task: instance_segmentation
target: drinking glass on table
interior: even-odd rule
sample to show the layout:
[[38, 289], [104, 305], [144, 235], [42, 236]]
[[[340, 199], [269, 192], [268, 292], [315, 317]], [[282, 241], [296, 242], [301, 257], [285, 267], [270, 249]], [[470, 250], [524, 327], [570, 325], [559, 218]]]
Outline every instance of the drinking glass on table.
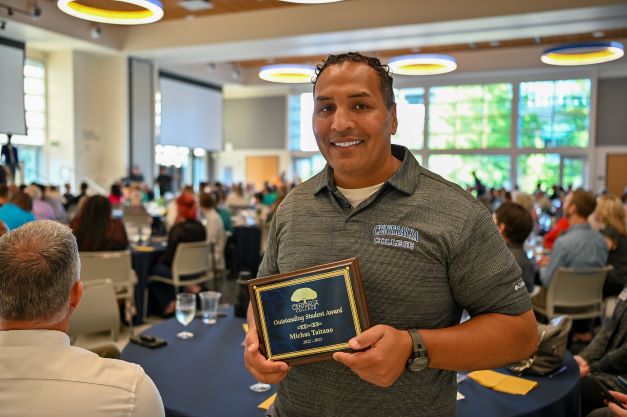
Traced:
[[138, 244], [140, 240], [141, 236], [140, 235], [140, 231], [138, 226], [134, 224], [127, 224], [126, 226], [126, 230], [128, 237], [129, 241], [134, 244]]
[[[177, 294], [176, 301], [176, 312], [175, 314], [178, 321], [186, 327], [193, 319], [195, 315], [196, 309], [196, 295], [191, 293], [181, 293]], [[188, 331], [180, 331], [176, 336], [181, 339], [189, 339], [195, 336], [194, 334]]]
[[146, 243], [150, 240], [151, 234], [151, 226], [149, 225], [143, 225], [140, 227], [140, 231], [141, 241], [145, 243]]
[[218, 305], [222, 294], [220, 292], [212, 291], [204, 291], [199, 293], [200, 300], [201, 304], [201, 311], [202, 319], [203, 323], [208, 324], [214, 324], [217, 322], [218, 310]]

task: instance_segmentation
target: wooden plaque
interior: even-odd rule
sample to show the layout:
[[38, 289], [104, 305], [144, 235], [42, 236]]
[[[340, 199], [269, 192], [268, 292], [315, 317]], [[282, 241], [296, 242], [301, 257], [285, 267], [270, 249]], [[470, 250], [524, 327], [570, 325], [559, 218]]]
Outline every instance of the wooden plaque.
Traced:
[[261, 353], [270, 360], [284, 361], [291, 365], [330, 359], [334, 351], [351, 351], [348, 341], [370, 327], [370, 320], [362, 285], [359, 265], [357, 257], [345, 260], [287, 273], [249, 280], [248, 285], [253, 313], [259, 337]]

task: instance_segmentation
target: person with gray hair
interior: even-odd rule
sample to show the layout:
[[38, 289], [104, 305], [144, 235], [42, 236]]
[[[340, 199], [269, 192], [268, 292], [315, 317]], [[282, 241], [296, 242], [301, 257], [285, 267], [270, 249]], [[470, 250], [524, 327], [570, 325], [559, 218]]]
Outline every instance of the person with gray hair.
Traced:
[[122, 415], [137, 417], [164, 416], [163, 404], [155, 385], [139, 366], [121, 361], [101, 358], [94, 353], [71, 345], [67, 334], [72, 313], [78, 306], [83, 292], [83, 285], [79, 278], [80, 264], [77, 244], [70, 228], [57, 222], [43, 220], [28, 223], [0, 237], [0, 395], [0, 417], [17, 416], [99, 416]]

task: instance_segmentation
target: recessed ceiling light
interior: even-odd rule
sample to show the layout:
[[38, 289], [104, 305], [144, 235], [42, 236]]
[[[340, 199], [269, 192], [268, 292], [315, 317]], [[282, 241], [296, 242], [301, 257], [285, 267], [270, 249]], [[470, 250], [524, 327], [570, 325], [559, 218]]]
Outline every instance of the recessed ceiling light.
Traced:
[[544, 51], [541, 57], [541, 61], [549, 65], [568, 66], [589, 65], [607, 62], [619, 59], [624, 55], [624, 49], [622, 44], [618, 42], [589, 42], [585, 43], [580, 43], [566, 44], [551, 48]]
[[389, 60], [388, 64], [392, 72], [396, 74], [409, 75], [431, 75], [442, 74], [454, 71], [457, 67], [455, 59], [449, 55], [435, 54], [416, 54], [414, 55], [406, 55], [395, 57]]
[[315, 70], [313, 66], [296, 64], [275, 64], [271, 65], [268, 65], [261, 68], [258, 75], [262, 79], [266, 81], [280, 83], [310, 83], [315, 75]]

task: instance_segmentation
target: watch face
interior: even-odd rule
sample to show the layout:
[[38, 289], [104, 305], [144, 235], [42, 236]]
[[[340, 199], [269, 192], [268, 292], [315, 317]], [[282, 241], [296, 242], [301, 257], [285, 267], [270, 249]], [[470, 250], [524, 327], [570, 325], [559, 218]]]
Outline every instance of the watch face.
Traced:
[[412, 359], [411, 359], [409, 363], [409, 370], [415, 372], [423, 370], [423, 369], [427, 368], [428, 364], [428, 358], [424, 357], [417, 357]]

